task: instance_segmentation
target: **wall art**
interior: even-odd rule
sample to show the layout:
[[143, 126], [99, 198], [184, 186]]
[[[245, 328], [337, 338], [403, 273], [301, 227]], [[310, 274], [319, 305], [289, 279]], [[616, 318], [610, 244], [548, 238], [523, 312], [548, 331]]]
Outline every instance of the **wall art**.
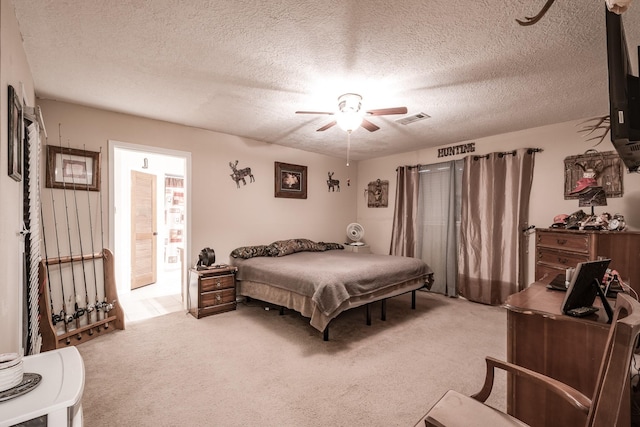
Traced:
[[238, 161], [236, 159], [235, 163], [229, 162], [229, 165], [232, 170], [231, 178], [236, 182], [237, 188], [240, 188], [240, 181], [246, 186], [246, 177], [249, 176], [249, 182], [255, 182], [255, 179], [250, 167], [243, 168], [241, 169], [237, 169]]
[[303, 166], [284, 163], [279, 162], [275, 162], [274, 178], [275, 190], [275, 197], [286, 198], [307, 199], [307, 167]]
[[47, 145], [46, 182], [46, 188], [70, 189], [94, 191], [100, 191], [100, 153], [77, 149], [67, 148], [51, 145]]
[[389, 181], [377, 179], [378, 180], [370, 182], [365, 190], [365, 196], [367, 199], [367, 203], [368, 207], [373, 208], [388, 207], [388, 203]]
[[593, 175], [597, 182], [597, 186], [603, 187], [607, 198], [623, 197], [623, 184], [624, 166], [622, 161], [616, 152], [612, 151], [608, 152], [601, 152], [591, 149], [583, 154], [566, 157], [564, 160], [565, 169], [564, 200], [579, 199], [579, 194], [570, 194], [576, 186], [578, 180], [588, 175]]
[[332, 191], [333, 192], [338, 191], [339, 193], [340, 189], [340, 181], [336, 179], [333, 179], [334, 172], [328, 172], [328, 180], [327, 178], [328, 191]]
[[21, 181], [22, 177], [23, 161], [23, 128], [22, 105], [18, 96], [14, 88], [11, 86], [8, 87], [8, 175], [16, 181]]

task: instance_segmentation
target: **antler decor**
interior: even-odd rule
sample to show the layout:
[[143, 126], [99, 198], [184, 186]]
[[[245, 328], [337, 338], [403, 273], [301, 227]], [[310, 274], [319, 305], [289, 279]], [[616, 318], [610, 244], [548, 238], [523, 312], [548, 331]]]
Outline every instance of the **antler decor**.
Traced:
[[547, 0], [547, 1], [543, 7], [538, 14], [532, 17], [525, 17], [525, 20], [516, 19], [517, 22], [522, 26], [529, 26], [534, 24], [537, 22], [544, 16], [551, 6], [555, 1], [556, 0]]
[[[538, 14], [532, 17], [525, 17], [525, 20], [515, 19], [521, 26], [529, 26], [534, 24], [540, 20], [544, 16], [551, 6], [556, 0], [548, 0]], [[619, 15], [625, 12], [632, 0], [605, 0], [606, 5], [609, 10]]]
[[[596, 146], [603, 142], [605, 137], [609, 133], [611, 125], [610, 124], [610, 115], [604, 115], [606, 116], [597, 117], [586, 120], [580, 123], [580, 124], [585, 126], [577, 132], [588, 132], [583, 136], [586, 137], [599, 130], [601, 133], [594, 136], [586, 140], [588, 141], [597, 140], [599, 141], [593, 146]], [[587, 125], [585, 124], [596, 121], [594, 122], [596, 123]]]

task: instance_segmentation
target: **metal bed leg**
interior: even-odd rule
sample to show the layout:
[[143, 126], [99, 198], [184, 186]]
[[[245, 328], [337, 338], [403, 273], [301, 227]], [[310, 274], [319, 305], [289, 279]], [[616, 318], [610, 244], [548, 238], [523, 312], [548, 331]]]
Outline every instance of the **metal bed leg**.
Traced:
[[366, 323], [369, 327], [371, 324], [371, 312], [370, 305], [372, 304], [368, 303], [370, 304], [366, 304]]
[[381, 319], [382, 321], [386, 321], [386, 299], [383, 299], [381, 302]]
[[414, 290], [412, 291], [411, 304], [411, 308], [414, 309], [416, 308], [416, 290]]
[[284, 308], [282, 305], [279, 309], [279, 315], [282, 315], [280, 316], [284, 315]]
[[327, 325], [324, 330], [323, 333], [323, 339], [324, 341], [328, 341], [329, 339], [329, 326]]

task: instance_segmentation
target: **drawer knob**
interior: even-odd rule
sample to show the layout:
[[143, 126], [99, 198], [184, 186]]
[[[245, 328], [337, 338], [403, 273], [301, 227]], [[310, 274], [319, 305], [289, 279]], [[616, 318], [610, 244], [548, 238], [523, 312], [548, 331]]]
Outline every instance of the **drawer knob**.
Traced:
[[557, 243], [561, 245], [565, 245], [567, 242], [567, 240], [565, 239], [557, 239]]
[[219, 280], [216, 284], [216, 288], [217, 286], [218, 288], [222, 286], [222, 284]]
[[216, 295], [216, 299], [219, 303], [220, 302], [222, 298], [221, 297], [220, 295]]
[[558, 262], [564, 265], [568, 264], [569, 260], [566, 258], [558, 258]]

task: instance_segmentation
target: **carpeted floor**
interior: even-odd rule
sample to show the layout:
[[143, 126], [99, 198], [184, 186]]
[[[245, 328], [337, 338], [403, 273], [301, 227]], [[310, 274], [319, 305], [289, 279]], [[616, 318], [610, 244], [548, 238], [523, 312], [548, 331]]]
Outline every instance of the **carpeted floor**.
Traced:
[[[387, 322], [379, 319], [380, 303], [374, 304], [372, 326], [365, 326], [363, 307], [344, 313], [331, 323], [330, 342], [323, 342], [321, 333], [312, 328], [306, 319], [291, 310], [281, 317], [277, 309], [265, 310], [263, 303], [238, 304], [238, 310], [199, 319], [180, 312], [128, 324], [126, 330], [114, 332], [78, 346], [85, 362], [86, 380], [83, 402], [85, 426], [124, 426], [413, 426], [434, 402], [450, 387], [466, 394], [479, 391], [484, 378], [484, 357], [489, 355], [502, 359], [506, 357], [506, 313], [503, 308], [487, 306], [419, 291], [416, 310], [410, 310], [410, 294], [387, 300]], [[490, 404], [501, 409], [505, 407], [505, 376], [498, 376]]]

